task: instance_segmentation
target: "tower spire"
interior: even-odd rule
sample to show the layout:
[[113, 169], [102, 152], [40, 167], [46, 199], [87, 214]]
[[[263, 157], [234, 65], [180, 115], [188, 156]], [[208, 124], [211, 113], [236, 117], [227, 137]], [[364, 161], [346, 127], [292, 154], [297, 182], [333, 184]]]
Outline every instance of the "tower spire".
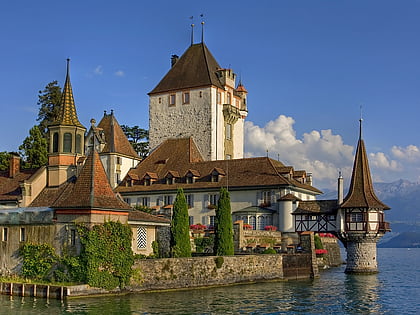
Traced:
[[[204, 43], [204, 22], [202, 19], [201, 23], [201, 43]], [[203, 18], [204, 15], [202, 14], [200, 14], [200, 17]]]
[[363, 139], [362, 138], [362, 124], [363, 120], [362, 115], [362, 105], [360, 105], [360, 112], [359, 127], [359, 140]]
[[70, 81], [70, 60], [71, 59], [67, 58], [67, 64], [65, 84], [64, 85], [61, 98], [59, 114], [55, 123], [55, 124], [60, 125], [67, 125], [76, 126], [84, 128], [82, 124], [79, 121], [77, 116], [76, 109], [73, 96], [72, 87]]
[[194, 43], [194, 26], [195, 26], [193, 22], [193, 16], [190, 17], [192, 23], [191, 24], [191, 47]]

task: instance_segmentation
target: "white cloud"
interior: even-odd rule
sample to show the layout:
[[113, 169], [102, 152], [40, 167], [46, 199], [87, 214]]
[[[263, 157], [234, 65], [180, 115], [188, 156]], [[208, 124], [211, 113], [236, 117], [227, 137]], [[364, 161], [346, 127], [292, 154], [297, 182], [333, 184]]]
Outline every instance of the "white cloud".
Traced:
[[120, 70], [119, 70], [114, 73], [114, 74], [119, 77], [121, 77], [125, 76], [125, 75], [124, 71]]
[[[341, 136], [335, 134], [329, 129], [319, 131], [315, 130], [304, 133], [302, 137], [297, 137], [293, 126], [295, 122], [293, 118], [280, 115], [274, 120], [261, 127], [249, 121], [245, 122], [245, 157], [260, 156], [265, 156], [268, 150], [269, 156], [275, 159], [279, 158], [284, 164], [293, 166], [297, 170], [302, 169], [313, 173], [315, 186], [321, 188], [335, 188], [338, 171], [343, 173], [345, 180], [350, 180], [353, 163], [355, 146], [344, 144]], [[413, 144], [406, 147], [393, 146], [389, 152], [377, 152], [369, 153], [369, 159], [373, 180], [389, 182], [403, 178], [415, 181], [420, 180], [420, 149]]]
[[102, 65], [98, 65], [94, 70], [93, 73], [96, 75], [102, 75], [103, 73], [103, 67]]

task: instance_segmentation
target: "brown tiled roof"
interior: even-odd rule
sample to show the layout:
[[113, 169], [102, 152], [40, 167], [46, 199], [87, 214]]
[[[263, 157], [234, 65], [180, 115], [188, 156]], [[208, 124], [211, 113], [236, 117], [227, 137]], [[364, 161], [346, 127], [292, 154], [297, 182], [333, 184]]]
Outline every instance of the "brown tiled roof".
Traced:
[[290, 193], [289, 193], [285, 195], [280, 198], [279, 201], [300, 201], [301, 199]]
[[109, 209], [116, 209], [127, 210], [132, 208], [128, 204], [121, 200], [116, 196], [109, 183], [103, 166], [99, 156], [96, 150], [92, 150], [87, 159], [71, 190], [64, 192], [52, 205], [53, 208], [60, 208]]
[[105, 135], [105, 139], [106, 143], [101, 153], [117, 153], [136, 158], [140, 159], [138, 155], [135, 151], [125, 135], [121, 127], [115, 117], [112, 111], [110, 115], [105, 113], [102, 119], [98, 125], [98, 128], [102, 129]]
[[175, 90], [205, 86], [214, 86], [224, 89], [216, 74], [216, 71], [221, 68], [215, 59], [204, 43], [198, 43], [190, 46], [186, 51], [169, 71], [158, 84], [149, 94], [155, 94]]
[[[146, 187], [143, 183], [139, 182], [132, 186], [126, 188], [124, 180], [116, 189], [118, 192], [155, 191], [173, 189], [180, 187], [187, 189], [195, 189], [229, 187], [281, 186], [295, 186], [312, 192], [317, 194], [321, 192], [314, 187], [300, 183], [295, 180], [286, 178], [277, 172], [277, 168], [283, 166], [281, 162], [270, 159], [266, 157], [225, 160], [207, 161], [203, 161], [191, 137], [181, 139], [171, 139], [164, 142], [134, 169], [130, 170], [129, 174], [136, 174], [142, 179], [146, 173], [151, 172], [156, 173], [158, 179], [151, 185]], [[188, 183], [182, 178], [173, 185], [166, 184], [165, 176], [169, 170], [177, 170], [179, 174], [185, 174], [190, 170], [195, 170], [199, 176], [194, 183]], [[216, 169], [226, 176], [220, 177], [218, 182], [211, 182], [211, 172]], [[166, 160], [165, 164], [156, 162], [160, 160]]]
[[134, 210], [129, 212], [128, 220], [131, 221], [137, 221], [150, 222], [165, 223], [170, 224], [170, 220], [160, 217], [141, 211], [136, 211]]
[[32, 202], [29, 207], [49, 207], [56, 202], [57, 199], [62, 195], [71, 192], [72, 189], [74, 185], [76, 178], [77, 177], [73, 177], [69, 179], [69, 180], [57, 187], [45, 187], [39, 194]]
[[77, 126], [83, 128], [85, 127], [79, 122], [76, 111], [70, 79], [69, 70], [69, 59], [67, 59], [67, 71], [66, 78], [64, 86], [62, 93], [60, 105], [60, 111], [59, 115], [53, 125], [64, 125]]
[[21, 199], [22, 192], [20, 187], [20, 183], [29, 178], [38, 170], [35, 169], [28, 170], [22, 170], [17, 173], [14, 177], [9, 177], [9, 170], [5, 171], [0, 171], [0, 200], [7, 201], [16, 201]]
[[243, 83], [239, 83], [236, 89], [237, 92], [243, 92], [247, 93], [247, 91], [243, 85], [241, 84]]
[[294, 214], [326, 214], [335, 213], [338, 207], [337, 200], [314, 200], [312, 201], [300, 201], [298, 207], [293, 213]]
[[342, 208], [354, 208], [358, 207], [369, 208], [377, 208], [385, 210], [391, 209], [379, 200], [374, 191], [365, 147], [364, 142], [360, 137], [359, 139], [355, 156], [351, 181], [349, 191], [342, 204], [341, 205]]

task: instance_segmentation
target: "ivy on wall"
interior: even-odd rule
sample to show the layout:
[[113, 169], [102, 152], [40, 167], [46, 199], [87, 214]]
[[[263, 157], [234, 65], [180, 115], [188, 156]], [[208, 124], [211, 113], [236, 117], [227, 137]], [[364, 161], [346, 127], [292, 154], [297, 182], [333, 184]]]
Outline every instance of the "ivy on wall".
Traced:
[[80, 226], [78, 230], [82, 244], [84, 248], [81, 254], [82, 260], [86, 262], [86, 278], [89, 285], [104, 288], [109, 290], [118, 287], [123, 288], [128, 284], [132, 273], [132, 266], [134, 263], [134, 258], [131, 246], [132, 232], [129, 226], [118, 222], [108, 221], [101, 225], [95, 225], [90, 229], [86, 227]]
[[57, 262], [58, 258], [55, 253], [54, 249], [50, 244], [45, 244], [25, 243], [20, 249], [19, 253], [22, 258], [22, 266], [21, 273], [24, 277], [37, 280], [46, 280], [52, 269], [53, 265]]

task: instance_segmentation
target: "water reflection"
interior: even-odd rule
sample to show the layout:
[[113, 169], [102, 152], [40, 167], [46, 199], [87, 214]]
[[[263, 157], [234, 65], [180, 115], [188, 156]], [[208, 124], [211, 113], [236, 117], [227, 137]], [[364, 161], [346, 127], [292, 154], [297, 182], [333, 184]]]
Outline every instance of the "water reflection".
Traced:
[[345, 303], [343, 306], [345, 312], [351, 314], [371, 314], [369, 313], [379, 314], [383, 313], [379, 300], [380, 283], [378, 279], [378, 274], [360, 275], [346, 274], [344, 285], [345, 285]]

